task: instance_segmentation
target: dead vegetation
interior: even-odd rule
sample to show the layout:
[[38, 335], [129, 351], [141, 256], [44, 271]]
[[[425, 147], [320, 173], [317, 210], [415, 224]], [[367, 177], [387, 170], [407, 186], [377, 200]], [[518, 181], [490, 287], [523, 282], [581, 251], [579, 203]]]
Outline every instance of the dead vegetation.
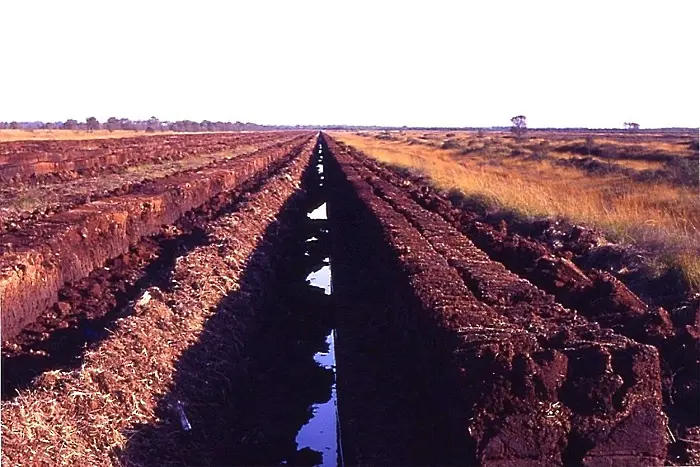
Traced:
[[[491, 146], [504, 157], [491, 165], [484, 158], [468, 166], [458, 135], [424, 139], [433, 145], [408, 144], [406, 134], [390, 133], [391, 140], [355, 136], [376, 145], [395, 145], [386, 157], [406, 157], [406, 148], [415, 148], [400, 177], [353, 149], [322, 136], [312, 153], [323, 154], [323, 188], [308, 190], [312, 141], [308, 138], [271, 171], [206, 201], [206, 211], [189, 211], [174, 224], [198, 237], [190, 242], [181, 237], [167, 256], [147, 247], [141, 256], [163, 258], [160, 280], [142, 282], [129, 297], [127, 311], [104, 326], [103, 334], [79, 351], [82, 363], [59, 370], [54, 367], [2, 403], [2, 461], [8, 464], [153, 465], [302, 464], [295, 436], [309, 415], [311, 401], [328, 400], [329, 373], [314, 371], [312, 341], [328, 335], [331, 320], [338, 331], [340, 405], [346, 463], [391, 464], [504, 465], [521, 460], [568, 465], [635, 460], [655, 464], [693, 460], [698, 414], [693, 405], [697, 379], [697, 300], [669, 313], [627, 289], [609, 269], [635, 268], [599, 231], [550, 219], [537, 221], [504, 209], [497, 192], [467, 194], [463, 185], [435, 191], [428, 178], [443, 174], [451, 183], [478, 167], [490, 184], [518, 182], [525, 193], [529, 182], [504, 171], [510, 162], [527, 175], [532, 166], [546, 161], [552, 145], [541, 141], [532, 148], [512, 146], [499, 149], [499, 141], [470, 143], [475, 153]], [[104, 287], [134, 282], [108, 262], [105, 274], [91, 275], [72, 302], [59, 301], [51, 310], [62, 313], [67, 305], [111, 300]], [[334, 296], [315, 302], [322, 290], [297, 290], [313, 264], [325, 264], [328, 253], [334, 268]], [[327, 197], [329, 222], [298, 220]], [[596, 186], [609, 197], [634, 195], [634, 187]], [[186, 175], [172, 182], [173, 187], [190, 185]], [[316, 377], [324, 380], [325, 390], [312, 389]], [[582, 180], [601, 180], [575, 169]], [[295, 364], [303, 353], [309, 365]], [[297, 389], [305, 396], [293, 403]], [[539, 178], [555, 177], [544, 170]], [[306, 244], [311, 234], [317, 245]]]
[[[507, 134], [489, 133], [482, 136], [470, 133], [461, 133], [448, 139], [437, 133], [409, 133], [396, 141], [385, 141], [344, 133], [334, 134], [338, 139], [354, 146], [382, 162], [410, 169], [413, 173], [429, 177], [438, 188], [457, 190], [476, 204], [482, 203], [485, 209], [508, 212], [528, 218], [556, 217], [602, 229], [610, 240], [643, 248], [650, 252], [650, 265], [660, 275], [674, 268], [679, 269], [692, 290], [700, 291], [700, 198], [698, 194], [697, 151], [693, 152], [691, 138], [648, 138], [642, 142], [623, 138], [619, 141], [609, 136], [597, 137], [592, 141], [577, 137], [538, 135], [520, 143]], [[599, 156], [580, 156], [574, 153], [565, 154], [557, 149], [564, 146], [588, 152], [586, 145], [607, 147], [616, 143], [616, 158], [603, 159]], [[649, 164], [642, 171], [639, 164]]]
[[[133, 314], [119, 320], [108, 338], [86, 352], [81, 368], [71, 371], [52, 371], [43, 374], [33, 387], [2, 403], [2, 463], [9, 465], [137, 465], [120, 455], [138, 425], [159, 423], [164, 415], [156, 410], [161, 398], [168, 393], [174, 378], [175, 364], [184, 351], [201, 339], [207, 322], [217, 311], [217, 306], [227, 294], [238, 291], [240, 277], [266, 228], [275, 222], [275, 214], [292, 192], [298, 188], [299, 178], [306, 161], [301, 157], [291, 167], [278, 175], [241, 210], [220, 218], [208, 227], [209, 243], [198, 247], [176, 261], [170, 290], [151, 289], [135, 303]], [[245, 332], [244, 316], [231, 316], [228, 323], [239, 332]], [[303, 154], [310, 154], [310, 146]]]

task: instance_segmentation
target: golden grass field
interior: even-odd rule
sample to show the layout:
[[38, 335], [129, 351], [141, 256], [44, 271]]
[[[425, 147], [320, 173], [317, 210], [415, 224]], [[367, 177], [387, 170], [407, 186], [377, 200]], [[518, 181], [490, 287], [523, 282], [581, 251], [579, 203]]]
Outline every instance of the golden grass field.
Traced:
[[4, 129], [0, 131], [0, 142], [22, 141], [43, 140], [79, 140], [96, 139], [117, 138], [154, 135], [163, 134], [174, 134], [174, 132], [163, 132], [147, 133], [143, 131], [117, 130], [111, 132], [107, 130], [98, 130], [91, 132], [84, 130], [65, 130], [61, 129], [53, 130], [16, 130]]
[[[529, 217], [559, 217], [603, 230], [611, 240], [648, 247], [657, 253], [655, 260], [661, 269], [671, 266], [679, 266], [692, 289], [700, 292], [700, 195], [696, 187], [679, 185], [664, 180], [639, 182], [623, 174], [592, 174], [578, 168], [558, 165], [555, 159], [575, 156], [548, 150], [555, 144], [583, 143], [584, 138], [559, 140], [557, 135], [527, 138], [519, 142], [508, 133], [486, 133], [480, 136], [475, 133], [461, 132], [447, 135], [443, 132], [409, 132], [365, 133], [335, 132], [331, 135], [382, 162], [410, 169], [429, 176], [435, 185], [444, 189], [456, 189], [468, 196], [477, 197], [492, 208], [510, 211]], [[693, 153], [687, 142], [647, 141], [636, 143], [620, 141], [608, 135], [595, 138], [596, 143], [626, 146], [643, 144], [644, 148], [660, 154], [686, 156]], [[659, 169], [663, 162], [629, 159], [615, 159], [615, 164], [635, 170]], [[539, 149], [548, 157], [530, 158]], [[514, 158], [514, 150], [520, 153]]]

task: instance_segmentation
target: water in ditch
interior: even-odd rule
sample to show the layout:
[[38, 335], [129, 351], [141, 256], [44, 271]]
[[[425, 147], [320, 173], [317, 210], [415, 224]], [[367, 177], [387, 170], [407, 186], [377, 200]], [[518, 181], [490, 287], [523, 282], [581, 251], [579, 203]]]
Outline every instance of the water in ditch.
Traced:
[[[332, 371], [334, 376], [330, 399], [324, 403], [314, 404], [311, 409], [313, 414], [310, 420], [299, 431], [296, 438], [298, 449], [308, 448], [321, 454], [322, 462], [316, 465], [329, 466], [335, 466], [342, 465], [342, 456], [340, 444], [337, 399], [335, 349], [335, 332], [333, 328], [326, 338], [326, 348], [319, 351], [314, 355], [314, 360], [320, 367]], [[330, 260], [327, 256], [323, 261], [323, 266], [309, 274], [306, 279], [311, 286], [322, 288], [326, 295], [330, 295], [332, 290], [331, 281], [331, 269]], [[327, 220], [327, 204], [323, 203], [307, 215], [310, 220]], [[310, 249], [317, 243], [321, 241], [320, 237], [328, 232], [324, 227], [320, 227], [317, 235], [311, 235], [306, 242]], [[323, 187], [323, 170], [321, 149], [319, 146], [319, 156], [317, 165], [319, 186]], [[305, 254], [310, 255], [310, 250]]]
[[[327, 402], [313, 405], [312, 410], [313, 415], [307, 424], [303, 426], [297, 435], [296, 440], [299, 449], [308, 448], [321, 453], [323, 461], [317, 465], [330, 466], [339, 466], [337, 402], [336, 384], [334, 378], [330, 398]], [[326, 348], [314, 354], [314, 360], [320, 367], [336, 372], [334, 343], [335, 335], [333, 329], [326, 338]], [[330, 265], [326, 265], [309, 275], [307, 281], [313, 286], [324, 288], [326, 295], [331, 293], [331, 274]]]

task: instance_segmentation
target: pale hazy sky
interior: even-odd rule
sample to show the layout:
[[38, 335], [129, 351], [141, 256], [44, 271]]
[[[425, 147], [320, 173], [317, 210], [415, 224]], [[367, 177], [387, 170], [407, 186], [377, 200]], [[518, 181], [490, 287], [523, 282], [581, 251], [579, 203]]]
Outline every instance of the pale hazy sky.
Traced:
[[644, 127], [673, 126], [700, 126], [698, 77], [698, 1], [485, 1], [346, 1], [98, 1], [43, 1], [0, 0], [0, 121], [55, 120], [116, 117], [237, 121], [277, 124], [363, 124], [424, 126], [477, 126], [508, 125], [511, 116], [525, 113], [530, 126], [558, 126], [621, 127], [624, 121], [637, 121]]

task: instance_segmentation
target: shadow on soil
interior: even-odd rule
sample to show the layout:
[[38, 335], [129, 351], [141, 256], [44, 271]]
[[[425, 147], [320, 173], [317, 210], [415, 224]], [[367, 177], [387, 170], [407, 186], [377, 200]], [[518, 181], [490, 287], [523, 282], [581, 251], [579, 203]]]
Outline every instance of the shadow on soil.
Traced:
[[476, 465], [476, 447], [467, 434], [469, 394], [461, 393], [462, 377], [453, 355], [460, 342], [459, 337], [426, 312], [395, 252], [389, 245], [379, 222], [344, 177], [332, 154], [326, 149], [330, 229], [333, 233], [331, 248], [333, 267], [333, 294], [337, 317], [336, 355], [338, 370], [339, 415], [345, 465]]
[[47, 371], [59, 369], [70, 370], [80, 366], [85, 349], [91, 345], [95, 345], [107, 337], [117, 319], [130, 315], [134, 309], [129, 305], [146, 289], [153, 286], [168, 290], [171, 283], [170, 278], [178, 257], [185, 255], [196, 247], [204, 246], [210, 243], [205, 230], [206, 224], [213, 219], [237, 211], [250, 193], [259, 189], [270, 174], [276, 173], [285, 163], [281, 161], [265, 173], [253, 178], [235, 191], [220, 194], [201, 207], [188, 212], [176, 222], [179, 233], [166, 232], [143, 240], [131, 248], [129, 252], [112, 260], [86, 278], [73, 284], [69, 284], [59, 291], [59, 300], [68, 306], [69, 312], [63, 315], [54, 308], [48, 310], [34, 323], [30, 324], [17, 338], [22, 350], [7, 353], [3, 347], [2, 364], [2, 399], [8, 399], [16, 396], [18, 390], [29, 387], [35, 377]]
[[[219, 304], [215, 313], [207, 323], [199, 341], [188, 349], [177, 363], [172, 390], [161, 400], [158, 410], [161, 423], [136, 427], [125, 449], [114, 454], [126, 465], [312, 465], [321, 463], [321, 454], [308, 448], [297, 450], [296, 434], [312, 415], [311, 404], [329, 401], [334, 380], [333, 371], [319, 366], [313, 358], [317, 351], [327, 349], [326, 338], [333, 326], [333, 316], [330, 299], [321, 288], [310, 286], [306, 281], [307, 275], [323, 266], [327, 253], [327, 222], [307, 219], [307, 213], [322, 203], [319, 190], [308, 190], [309, 186], [318, 186], [311, 165], [304, 177], [305, 190], [299, 190], [289, 198], [278, 215], [278, 221], [269, 226], [250, 259], [239, 282], [240, 290], [230, 293]], [[184, 430], [177, 408], [180, 403], [191, 426], [191, 430]]]
[[[137, 298], [142, 291], [152, 286], [164, 286], [169, 283], [169, 277], [177, 256], [185, 254], [196, 247], [209, 244], [204, 230], [197, 228], [190, 232], [173, 238], [156, 237], [145, 241], [131, 249], [130, 253], [110, 261], [106, 266], [113, 274], [105, 273], [103, 268], [77, 284], [66, 287], [59, 292], [59, 300], [70, 304], [73, 315], [67, 321], [58, 320], [58, 327], [50, 331], [47, 338], [41, 339], [42, 330], [33, 332], [34, 323], [22, 331], [25, 338], [34, 336], [40, 339], [26, 346], [21, 354], [2, 357], [2, 398], [7, 399], [17, 395], [17, 391], [29, 387], [35, 377], [47, 371], [58, 369], [68, 370], [79, 366], [86, 346], [97, 343], [109, 335], [109, 330], [117, 319], [129, 315], [131, 311], [130, 303]], [[140, 260], [142, 255], [153, 255], [157, 258], [146, 266], [142, 277], [133, 283], [129, 283], [129, 273], [125, 270]], [[98, 297], [91, 296], [91, 289], [97, 283], [110, 290]], [[94, 311], [107, 308], [106, 315]], [[122, 276], [115, 280], [114, 276]]]

